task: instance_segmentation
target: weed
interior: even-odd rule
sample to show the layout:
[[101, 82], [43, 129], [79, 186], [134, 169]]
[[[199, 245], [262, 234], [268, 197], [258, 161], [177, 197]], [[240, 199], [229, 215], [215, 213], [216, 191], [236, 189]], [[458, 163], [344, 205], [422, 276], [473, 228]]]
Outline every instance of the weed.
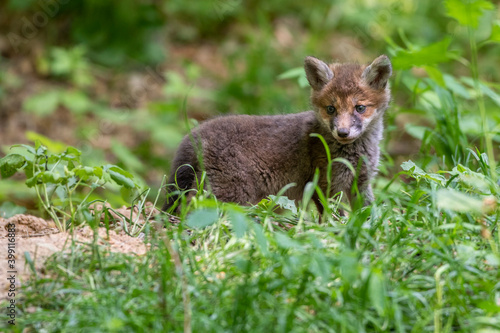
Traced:
[[[9, 178], [18, 171], [24, 172], [26, 176], [26, 185], [34, 189], [40, 204], [45, 211], [53, 220], [59, 230], [65, 231], [83, 218], [83, 214], [89, 210], [89, 198], [95, 189], [104, 187], [106, 183], [113, 182], [126, 189], [132, 190], [139, 189], [131, 174], [115, 165], [107, 165], [94, 167], [82, 165], [80, 161], [81, 152], [73, 147], [69, 147], [59, 154], [52, 154], [37, 140], [34, 147], [26, 145], [16, 145], [12, 147], [13, 152], [0, 159], [0, 170], [2, 178]], [[83, 198], [79, 198], [75, 195], [83, 188], [87, 189], [83, 193]]]

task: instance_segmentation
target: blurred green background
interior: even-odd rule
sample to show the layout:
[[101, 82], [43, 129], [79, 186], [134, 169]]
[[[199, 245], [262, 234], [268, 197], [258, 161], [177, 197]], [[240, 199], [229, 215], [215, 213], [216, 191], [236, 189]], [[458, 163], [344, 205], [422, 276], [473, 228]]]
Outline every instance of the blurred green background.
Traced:
[[[394, 101], [386, 116], [386, 130], [383, 148], [382, 176], [390, 177], [399, 170], [400, 162], [410, 158], [431, 170], [441, 163], [461, 162], [465, 149], [481, 145], [481, 122], [475, 101], [471, 69], [470, 36], [477, 42], [479, 75], [485, 97], [488, 120], [495, 132], [500, 115], [499, 78], [500, 10], [493, 3], [482, 0], [472, 1], [474, 10], [466, 9], [461, 1], [410, 0], [300, 1], [257, 0], [253, 1], [231, 0], [184, 1], [178, 0], [67, 1], [6, 0], [0, 3], [0, 157], [8, 153], [10, 145], [40, 140], [56, 153], [69, 144], [82, 150], [84, 164], [91, 165], [114, 163], [134, 174], [140, 182], [155, 189], [168, 169], [177, 145], [190, 126], [210, 117], [227, 114], [274, 114], [298, 112], [309, 109], [309, 90], [305, 85], [301, 67], [305, 56], [312, 55], [328, 61], [367, 63], [384, 52], [393, 59], [395, 74], [392, 81]], [[37, 209], [32, 191], [22, 184], [24, 180], [19, 177], [0, 181], [0, 202], [10, 201], [30, 209]], [[107, 200], [117, 204], [127, 203], [126, 199], [117, 190], [115, 196], [107, 192]], [[455, 101], [448, 106], [443, 104], [439, 88]], [[492, 137], [497, 148], [499, 138], [494, 131]]]

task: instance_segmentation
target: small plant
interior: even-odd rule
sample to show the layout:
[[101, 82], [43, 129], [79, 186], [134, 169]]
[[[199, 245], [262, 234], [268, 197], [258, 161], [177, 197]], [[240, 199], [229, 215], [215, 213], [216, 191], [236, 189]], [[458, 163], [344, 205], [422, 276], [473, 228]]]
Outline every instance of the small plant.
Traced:
[[47, 55], [38, 59], [38, 69], [45, 74], [49, 74], [55, 77], [66, 79], [76, 86], [76, 87], [85, 88], [92, 84], [94, 80], [91, 71], [91, 67], [89, 61], [86, 56], [87, 50], [81, 46], [78, 46], [68, 49], [57, 47], [50, 49]]
[[[132, 190], [139, 190], [133, 176], [116, 165], [90, 166], [82, 165], [80, 158], [81, 152], [73, 147], [67, 147], [62, 153], [56, 154], [49, 153], [47, 148], [37, 140], [34, 147], [27, 145], [17, 145], [10, 147], [13, 152], [0, 159], [0, 173], [3, 179], [13, 176], [16, 172], [22, 171], [26, 174], [26, 186], [35, 189], [37, 197], [41, 205], [54, 221], [59, 230], [65, 231], [77, 221], [82, 221], [82, 215], [89, 205], [88, 199], [97, 188], [102, 188], [108, 183], [113, 182], [125, 189]], [[83, 193], [83, 199], [76, 194]]]

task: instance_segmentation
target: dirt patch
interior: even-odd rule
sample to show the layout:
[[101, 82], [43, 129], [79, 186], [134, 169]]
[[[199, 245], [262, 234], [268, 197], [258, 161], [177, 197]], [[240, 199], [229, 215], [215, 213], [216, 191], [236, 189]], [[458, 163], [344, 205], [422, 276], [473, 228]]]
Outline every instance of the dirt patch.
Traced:
[[51, 220], [48, 221], [41, 218], [30, 215], [19, 214], [7, 219], [0, 218], [0, 239], [8, 236], [8, 232], [7, 227], [8, 224], [14, 224], [16, 237], [35, 237], [42, 236], [48, 234], [58, 233], [55, 223]]
[[[15, 264], [19, 285], [26, 281], [32, 273], [30, 266], [25, 258], [28, 254], [33, 262], [38, 275], [42, 275], [42, 269], [46, 260], [54, 253], [67, 250], [74, 241], [78, 249], [87, 250], [86, 244], [94, 242], [94, 231], [88, 226], [74, 230], [72, 234], [68, 232], [59, 232], [52, 220], [48, 221], [34, 216], [18, 214], [8, 219], [0, 218], [0, 245], [3, 261], [0, 267], [0, 279], [5, 280], [7, 273], [7, 262], [9, 238], [9, 228], [15, 227], [15, 249], [16, 260]], [[109, 251], [142, 255], [149, 249], [149, 244], [144, 243], [143, 238], [128, 236], [120, 227], [109, 231], [101, 226], [98, 230], [98, 237], [97, 244], [105, 246]], [[127, 210], [130, 214], [130, 209], [122, 208], [122, 212], [126, 217]], [[1, 295], [5, 295], [5, 290], [1, 290]]]

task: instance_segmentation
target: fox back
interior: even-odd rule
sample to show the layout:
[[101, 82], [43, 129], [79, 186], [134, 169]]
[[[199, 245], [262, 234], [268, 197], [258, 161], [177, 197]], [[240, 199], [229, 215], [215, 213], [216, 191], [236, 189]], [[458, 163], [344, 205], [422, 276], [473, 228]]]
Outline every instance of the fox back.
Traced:
[[[302, 198], [305, 185], [313, 179], [316, 169], [320, 171], [319, 187], [328, 197], [342, 191], [347, 199], [353, 201], [352, 187], [355, 176], [346, 164], [337, 161], [332, 165], [330, 193], [326, 193], [328, 186], [327, 171], [328, 161], [323, 142], [311, 133], [320, 134], [327, 142], [332, 158], [344, 158], [359, 170], [357, 181], [358, 188], [367, 204], [374, 199], [369, 181], [376, 175], [379, 158], [379, 145], [383, 132], [383, 115], [391, 99], [388, 81], [392, 71], [390, 60], [383, 54], [369, 65], [347, 64], [327, 64], [313, 57], [305, 58], [305, 73], [312, 89], [311, 98], [313, 110], [295, 114], [271, 116], [229, 116], [212, 119], [202, 124], [183, 139], [173, 161], [167, 188], [167, 199], [162, 210], [171, 211], [175, 209], [180, 192], [195, 189], [203, 171], [205, 169], [209, 187], [218, 200], [243, 204], [255, 204], [269, 195], [276, 194], [288, 184], [295, 183], [284, 194], [294, 201]], [[321, 212], [322, 208], [318, 197], [314, 195], [313, 199]]]

